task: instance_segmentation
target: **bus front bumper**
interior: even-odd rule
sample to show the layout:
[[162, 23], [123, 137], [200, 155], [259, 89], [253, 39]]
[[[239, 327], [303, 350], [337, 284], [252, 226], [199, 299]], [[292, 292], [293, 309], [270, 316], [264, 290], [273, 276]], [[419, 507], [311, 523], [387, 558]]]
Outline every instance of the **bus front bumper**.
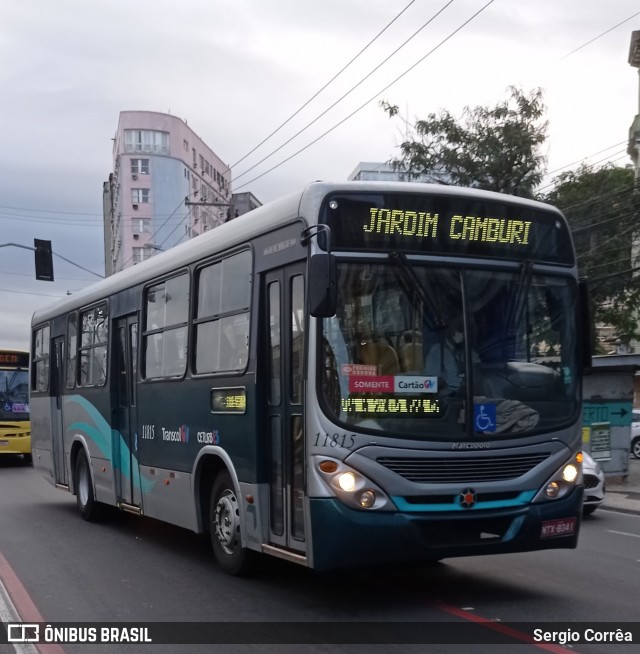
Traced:
[[576, 547], [580, 525], [583, 488], [578, 487], [566, 497], [555, 501], [512, 508], [443, 513], [369, 512], [350, 509], [336, 499], [310, 499], [310, 511], [313, 534], [313, 567], [318, 570], [348, 568], [373, 565], [436, 561], [444, 558]]
[[24, 429], [6, 428], [0, 427], [0, 455], [5, 454], [31, 454], [31, 434], [29, 429]]

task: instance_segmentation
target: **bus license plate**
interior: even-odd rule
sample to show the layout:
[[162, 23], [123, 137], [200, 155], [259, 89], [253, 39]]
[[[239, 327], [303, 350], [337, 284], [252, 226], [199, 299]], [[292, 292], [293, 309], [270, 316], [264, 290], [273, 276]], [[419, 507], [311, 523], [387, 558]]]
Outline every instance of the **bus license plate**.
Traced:
[[575, 533], [576, 525], [576, 517], [568, 517], [566, 518], [556, 519], [542, 522], [542, 525], [540, 537], [544, 538], [571, 535]]
[[7, 440], [0, 440], [0, 446], [5, 446], [9, 444], [9, 441]]

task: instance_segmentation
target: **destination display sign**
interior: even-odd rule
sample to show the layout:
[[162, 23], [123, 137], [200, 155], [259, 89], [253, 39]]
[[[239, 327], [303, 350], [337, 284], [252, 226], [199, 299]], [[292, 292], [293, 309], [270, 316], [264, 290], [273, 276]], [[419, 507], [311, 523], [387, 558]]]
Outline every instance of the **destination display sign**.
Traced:
[[348, 415], [369, 415], [374, 414], [380, 417], [430, 417], [437, 418], [441, 417], [441, 407], [439, 399], [433, 398], [416, 397], [412, 398], [381, 396], [367, 396], [357, 397], [353, 396], [342, 400], [341, 407], [343, 412]]
[[552, 210], [505, 201], [496, 201], [470, 195], [452, 195], [336, 193], [325, 199], [320, 220], [331, 228], [333, 249], [379, 251], [393, 251], [522, 260], [573, 265], [574, 259], [571, 237], [566, 222], [561, 215]]
[[26, 352], [19, 352], [0, 350], [0, 367], [18, 367], [28, 369], [29, 365], [29, 354]]

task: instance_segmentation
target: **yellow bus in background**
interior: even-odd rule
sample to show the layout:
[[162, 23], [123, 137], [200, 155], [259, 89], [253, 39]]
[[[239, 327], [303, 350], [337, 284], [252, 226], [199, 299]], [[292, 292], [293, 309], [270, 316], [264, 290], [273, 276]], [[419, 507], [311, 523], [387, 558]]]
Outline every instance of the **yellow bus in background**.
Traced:
[[30, 415], [29, 398], [29, 353], [25, 351], [2, 349], [0, 353], [0, 455], [7, 454], [22, 454], [26, 464], [32, 464]]

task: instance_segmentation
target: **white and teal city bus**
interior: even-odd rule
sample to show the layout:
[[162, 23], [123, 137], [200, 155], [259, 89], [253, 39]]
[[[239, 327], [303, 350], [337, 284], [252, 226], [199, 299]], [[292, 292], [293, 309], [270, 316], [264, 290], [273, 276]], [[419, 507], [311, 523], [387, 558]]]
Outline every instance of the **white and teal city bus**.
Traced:
[[567, 224], [560, 211], [538, 202], [475, 190], [418, 183], [313, 183], [301, 192], [253, 211], [37, 312], [33, 317], [31, 411], [34, 464], [56, 486], [76, 494], [80, 514], [89, 521], [110, 506], [209, 534], [217, 562], [230, 573], [241, 574], [258, 553], [274, 555], [318, 570], [576, 546], [581, 517], [581, 378], [588, 351], [586, 301]]

